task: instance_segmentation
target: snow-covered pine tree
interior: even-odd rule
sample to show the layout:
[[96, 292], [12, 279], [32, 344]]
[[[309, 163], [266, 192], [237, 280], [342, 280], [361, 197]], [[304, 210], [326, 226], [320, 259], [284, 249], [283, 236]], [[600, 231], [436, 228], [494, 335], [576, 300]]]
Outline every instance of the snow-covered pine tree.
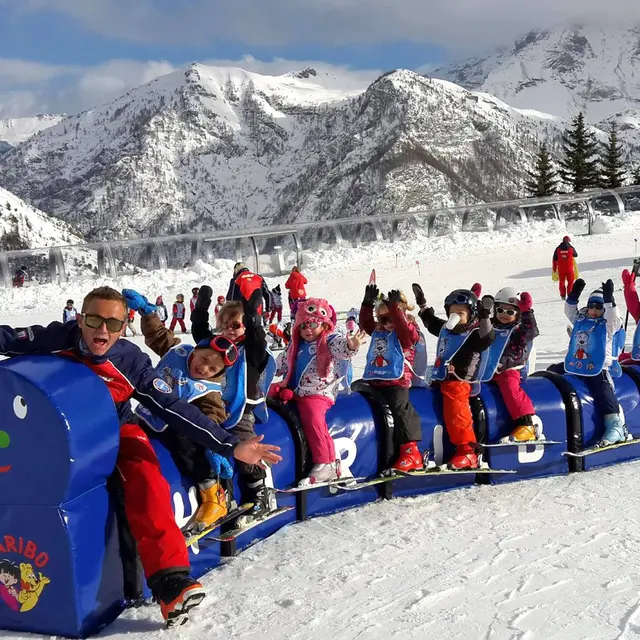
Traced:
[[584, 115], [581, 111], [572, 121], [572, 125], [564, 131], [562, 138], [563, 142], [562, 146], [564, 156], [560, 162], [560, 177], [568, 186], [571, 191], [580, 192], [598, 187], [599, 179], [598, 143], [593, 132], [589, 131], [585, 123]]
[[557, 185], [558, 179], [557, 172], [554, 167], [549, 153], [547, 144], [543, 142], [536, 157], [535, 163], [533, 171], [527, 171], [528, 177], [525, 183], [525, 187], [527, 192], [527, 197], [543, 197], [557, 194]]
[[600, 187], [607, 189], [614, 189], [622, 187], [626, 179], [626, 172], [624, 168], [623, 149], [622, 145], [618, 143], [617, 127], [615, 122], [612, 122], [607, 143], [603, 144], [600, 159]]

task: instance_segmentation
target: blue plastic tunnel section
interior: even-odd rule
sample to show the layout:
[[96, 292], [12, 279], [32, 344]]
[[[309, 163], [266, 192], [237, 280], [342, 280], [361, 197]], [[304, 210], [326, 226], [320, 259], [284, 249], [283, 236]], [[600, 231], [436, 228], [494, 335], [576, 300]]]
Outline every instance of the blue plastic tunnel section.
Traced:
[[[0, 629], [74, 637], [93, 635], [122, 612], [124, 599], [123, 574], [114, 503], [107, 490], [107, 481], [115, 469], [119, 440], [119, 425], [113, 403], [102, 381], [82, 365], [51, 356], [17, 358], [0, 362], [0, 401], [3, 408], [0, 433]], [[233, 555], [249, 545], [296, 521], [390, 498], [564, 474], [640, 458], [640, 444], [632, 444], [586, 456], [568, 456], [594, 444], [602, 434], [604, 424], [580, 378], [539, 371], [523, 383], [543, 424], [545, 437], [559, 445], [484, 448], [484, 459], [494, 469], [513, 470], [516, 474], [431, 474], [423, 477], [403, 478], [354, 491], [323, 487], [300, 493], [276, 493], [276, 499], [283, 512], [226, 542], [216, 541], [232, 525], [224, 525], [189, 550], [194, 576], [200, 576], [218, 565], [224, 556]], [[346, 474], [370, 479], [387, 467], [394, 455], [392, 418], [375, 390], [358, 380], [350, 395], [340, 396], [326, 417]], [[279, 488], [293, 487], [308, 472], [311, 462], [308, 446], [294, 406], [271, 405], [269, 422], [256, 426], [257, 432], [282, 449], [283, 462], [267, 471], [267, 485]], [[423, 438], [419, 448], [437, 463], [445, 463], [453, 451], [442, 419], [442, 401], [436, 388], [414, 388], [409, 395], [421, 419]], [[510, 432], [513, 426], [497, 388], [489, 383], [471, 403], [479, 443], [494, 444]], [[154, 441], [163, 472], [168, 479], [177, 523], [182, 526], [191, 516], [198, 505], [197, 486], [180, 474], [169, 453], [158, 441]], [[640, 438], [640, 367], [628, 366], [614, 385], [631, 434]], [[234, 492], [237, 502], [242, 503], [242, 488], [234, 479]]]

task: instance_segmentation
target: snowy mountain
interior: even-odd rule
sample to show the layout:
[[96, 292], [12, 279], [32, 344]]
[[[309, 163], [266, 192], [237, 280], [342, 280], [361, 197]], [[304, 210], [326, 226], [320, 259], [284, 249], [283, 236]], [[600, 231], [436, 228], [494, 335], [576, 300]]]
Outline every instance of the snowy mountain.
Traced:
[[27, 140], [38, 132], [48, 128], [62, 121], [67, 115], [42, 114], [31, 117], [25, 117], [5, 119], [0, 119], [0, 154], [2, 151], [2, 142], [6, 142], [8, 145], [15, 146]]
[[73, 231], [69, 225], [48, 215], [26, 203], [10, 192], [0, 187], [0, 250], [14, 250], [82, 243], [82, 239]]
[[640, 140], [640, 26], [625, 30], [590, 27], [573, 27], [559, 30], [533, 31], [517, 40], [514, 44], [487, 55], [445, 66], [433, 72], [433, 76], [446, 79], [470, 89], [487, 92], [516, 107], [536, 109], [567, 119], [584, 110], [588, 121], [601, 126], [613, 116], [621, 121], [627, 139]]
[[195, 230], [233, 228], [362, 215], [500, 199], [520, 194], [524, 170], [531, 165], [539, 137], [556, 136], [563, 122], [544, 114], [514, 109], [491, 96], [475, 94], [447, 82], [429, 79], [407, 70], [386, 73], [365, 90], [345, 89], [337, 77], [325, 77], [312, 71], [275, 77], [196, 64], [159, 78], [95, 110], [69, 117], [1, 157], [0, 164], [1, 184], [46, 211], [71, 222], [90, 238], [139, 236]]

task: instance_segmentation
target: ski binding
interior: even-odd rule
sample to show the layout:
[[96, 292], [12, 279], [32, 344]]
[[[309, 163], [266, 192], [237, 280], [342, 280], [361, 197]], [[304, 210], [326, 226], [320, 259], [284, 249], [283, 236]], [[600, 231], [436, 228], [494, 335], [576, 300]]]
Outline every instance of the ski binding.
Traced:
[[[183, 534], [185, 537], [185, 543], [187, 548], [203, 538], [208, 537], [212, 532], [241, 515], [252, 509], [255, 503], [244, 503], [228, 512], [227, 515], [217, 521], [210, 527], [200, 532], [190, 532], [187, 524], [187, 528], [183, 529]], [[217, 538], [213, 537], [214, 541]]]

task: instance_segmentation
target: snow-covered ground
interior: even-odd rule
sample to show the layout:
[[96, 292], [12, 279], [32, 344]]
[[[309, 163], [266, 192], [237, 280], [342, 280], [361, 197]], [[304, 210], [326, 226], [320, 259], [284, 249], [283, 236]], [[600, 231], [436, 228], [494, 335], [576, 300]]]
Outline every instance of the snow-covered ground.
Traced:
[[[640, 562], [640, 483], [636, 480], [640, 467], [634, 463], [591, 473], [494, 487], [475, 487], [442, 494], [385, 502], [290, 526], [205, 577], [208, 596], [187, 627], [179, 629], [180, 638], [277, 639], [462, 638], [466, 639], [607, 639], [640, 637], [640, 579], [634, 569]], [[340, 311], [359, 305], [372, 266], [383, 291], [399, 287], [410, 293], [411, 282], [420, 281], [431, 304], [440, 309], [448, 291], [480, 282], [489, 294], [508, 284], [531, 292], [542, 336], [537, 341], [538, 369], [562, 359], [567, 342], [563, 305], [550, 275], [552, 251], [566, 231], [555, 223], [534, 223], [498, 233], [464, 233], [391, 245], [321, 252], [310, 255], [306, 270], [310, 294], [327, 297]], [[588, 292], [610, 276], [620, 287], [620, 271], [633, 263], [639, 215], [628, 215], [606, 234], [573, 237]], [[97, 280], [63, 286], [46, 285], [0, 292], [0, 322], [6, 324], [45, 323], [58, 318], [68, 296], [77, 301]], [[221, 261], [213, 266], [199, 265], [198, 272], [158, 272], [120, 279], [115, 287], [135, 287], [153, 299], [161, 293], [168, 305], [180, 291], [188, 297], [193, 286], [209, 283], [216, 295], [225, 294], [232, 263]], [[101, 636], [147, 640], [164, 634], [156, 606], [128, 611]], [[624, 312], [624, 297], [619, 290], [616, 297]], [[271, 287], [285, 278], [268, 279]], [[4, 637], [21, 638], [19, 634], [4, 633]], [[431, 353], [436, 343], [428, 337]]]

